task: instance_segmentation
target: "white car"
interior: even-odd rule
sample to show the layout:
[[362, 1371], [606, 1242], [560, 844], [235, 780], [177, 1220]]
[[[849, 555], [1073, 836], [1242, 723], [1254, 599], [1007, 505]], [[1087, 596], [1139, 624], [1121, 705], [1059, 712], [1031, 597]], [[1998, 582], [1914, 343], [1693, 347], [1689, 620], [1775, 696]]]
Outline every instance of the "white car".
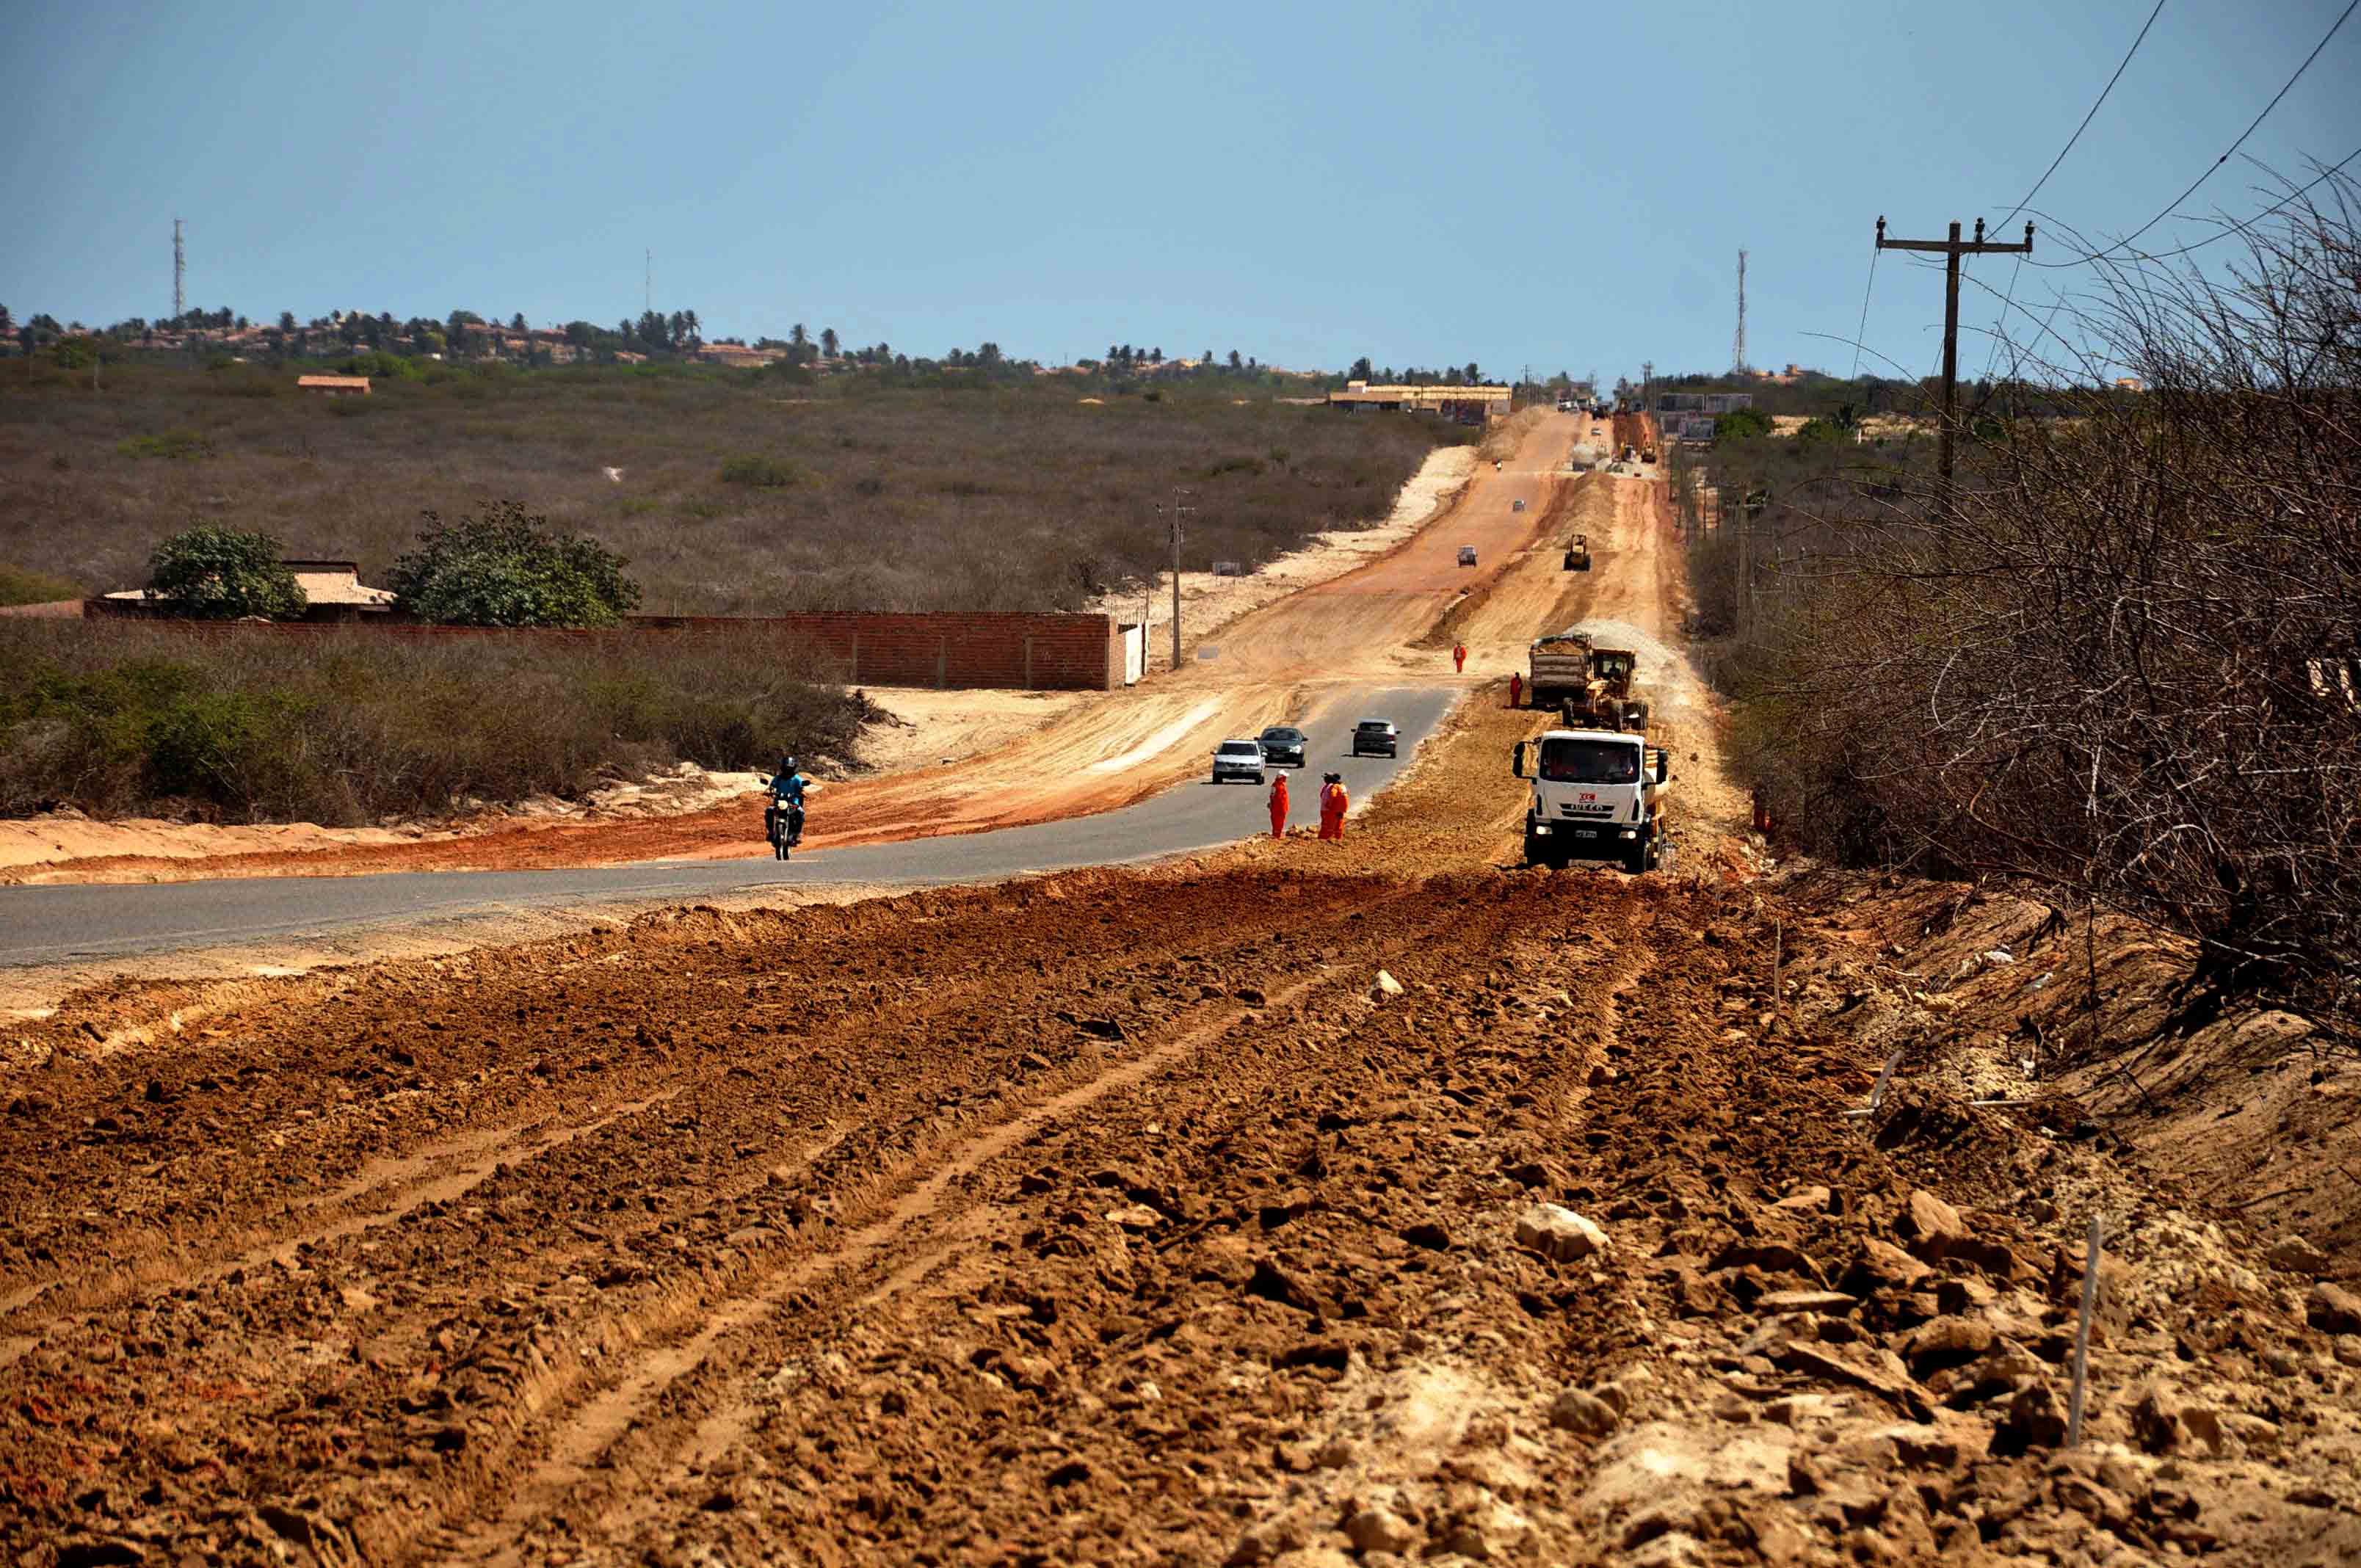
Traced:
[[1233, 779], [1246, 779], [1257, 784], [1265, 782], [1267, 767], [1266, 756], [1258, 740], [1251, 738], [1226, 740], [1221, 742], [1213, 757], [1211, 783], [1219, 784]]

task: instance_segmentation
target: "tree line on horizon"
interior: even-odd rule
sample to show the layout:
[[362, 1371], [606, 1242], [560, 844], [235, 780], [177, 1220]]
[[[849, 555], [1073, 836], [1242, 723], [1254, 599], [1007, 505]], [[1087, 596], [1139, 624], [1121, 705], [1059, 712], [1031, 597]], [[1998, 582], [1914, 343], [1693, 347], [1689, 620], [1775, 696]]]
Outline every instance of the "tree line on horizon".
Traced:
[[[653, 359], [687, 358], [708, 345], [697, 310], [644, 311], [606, 328], [584, 318], [534, 330], [519, 311], [506, 321], [458, 308], [441, 318], [340, 310], [302, 321], [290, 310], [263, 323], [226, 308], [197, 309], [154, 320], [135, 316], [98, 328], [43, 313], [19, 319], [0, 303], [0, 355], [50, 352], [70, 367], [86, 367], [93, 351], [104, 356], [174, 339], [190, 348], [231, 346], [274, 359], [341, 359], [368, 354], [463, 358], [506, 357], [491, 345], [523, 338], [526, 364], [555, 363], [555, 342], [566, 344], [574, 358], [609, 362], [626, 352]], [[756, 335], [748, 346], [779, 353], [776, 364], [793, 369], [830, 364], [927, 374], [941, 368], [1031, 375], [1043, 362], [1010, 355], [989, 338], [972, 350], [955, 346], [938, 356], [899, 354], [887, 342], [852, 345], [831, 325], [815, 334], [797, 322], [784, 337]], [[1110, 343], [1103, 357], [1080, 357], [1071, 367], [1115, 379], [1152, 376], [1232, 376], [1259, 379], [1283, 373], [1251, 354], [1206, 348], [1192, 358], [1169, 358], [1164, 347]], [[1483, 379], [1480, 365], [1376, 369], [1364, 355], [1344, 374], [1296, 371], [1329, 384], [1350, 378], [1417, 386], [1477, 385]], [[1574, 383], [1563, 370], [1548, 385], [1558, 389]]]

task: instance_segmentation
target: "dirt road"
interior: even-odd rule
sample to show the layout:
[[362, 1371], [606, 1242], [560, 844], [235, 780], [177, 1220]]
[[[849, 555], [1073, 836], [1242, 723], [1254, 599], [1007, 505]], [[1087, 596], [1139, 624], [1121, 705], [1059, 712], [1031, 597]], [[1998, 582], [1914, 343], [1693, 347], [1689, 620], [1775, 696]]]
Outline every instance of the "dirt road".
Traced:
[[[225, 987], [100, 985], [0, 1041], [0, 1558], [31, 1568], [107, 1563], [488, 1564], [1552, 1563], [2352, 1562], [2361, 1541], [2361, 1301], [2306, 1274], [2338, 1266], [2262, 1246], [2136, 1161], [2055, 1090], [1989, 1109], [1909, 1070], [1861, 1118], [1882, 1064], [1941, 1013], [1911, 935], [1936, 927], [1864, 882], [1795, 903], [1745, 879], [1696, 821], [1673, 875], [1521, 871], [1509, 745], [1542, 724], [1485, 686], [1337, 844], [1262, 839], [1180, 862], [788, 912], [682, 910], [598, 936]], [[1588, 601], [1659, 629], [1677, 569], [1642, 482], [1598, 483], [1543, 516], [1598, 506], [1625, 559], [1657, 563], [1654, 595], [1595, 572]], [[2090, 1355], [2089, 1442], [2063, 1451], [2086, 1217], [2111, 1222]], [[1513, 538], [1492, 594], [1466, 611], [1474, 648], [1510, 642], [1512, 606], [1563, 590]], [[1284, 676], [1334, 611], [1315, 604], [1261, 655]], [[1365, 615], [1414, 626], [1418, 587], [1363, 589]]]
[[[1152, 872], [1097, 872], [786, 915], [684, 912], [598, 938], [246, 986], [176, 1033], [183, 990], [90, 992], [11, 1041], [0, 1150], [0, 1551], [13, 1563], [613, 1563], [1570, 1562], [2097, 1560], [2215, 1548], [2229, 1561], [2336, 1561], [2361, 1546], [2353, 1479], [2361, 1387], [2301, 1303], [2087, 1142], [2059, 1138], [2070, 1104], [2009, 1118], [1906, 1088], [1872, 1124], [1835, 1113], [1867, 1098], [1896, 1002], [1874, 971], [1884, 952], [1716, 877], [1511, 872], [1518, 795], [1501, 755], [1533, 716], [1478, 703], [1339, 845], [1266, 840]], [[2059, 1454], [2083, 1209], [2125, 1215], [2123, 1277], [2093, 1342], [2092, 1451]]]
[[[1398, 547], [1356, 570], [1291, 595], [1230, 624], [1188, 669], [1157, 675], [1137, 688], [1076, 704], [1011, 744], [945, 767], [831, 785], [807, 840], [815, 850], [978, 831], [1116, 809], [1199, 773], [1219, 740], [1321, 714], [1356, 691], [1417, 682], [1464, 687], [1444, 642], [1431, 636], [1457, 602], [1486, 592], [1532, 544], [1576, 482], [1564, 462], [1579, 429], [1571, 415], [1536, 418], [1497, 474], [1485, 463], [1447, 510]], [[177, 860], [121, 856], [50, 864], [18, 872], [18, 881], [193, 880], [205, 878], [603, 865], [673, 857], [760, 856], [760, 798], [751, 796], [707, 810], [640, 821], [545, 827], [454, 839]], [[1455, 564], [1461, 544], [1478, 549], [1477, 569]]]

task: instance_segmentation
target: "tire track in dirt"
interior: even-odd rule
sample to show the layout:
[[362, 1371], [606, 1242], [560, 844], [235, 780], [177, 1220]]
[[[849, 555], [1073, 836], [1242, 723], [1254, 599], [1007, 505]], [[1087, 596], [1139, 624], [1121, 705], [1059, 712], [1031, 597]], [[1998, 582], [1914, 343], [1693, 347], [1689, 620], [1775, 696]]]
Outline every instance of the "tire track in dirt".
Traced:
[[[703, 1372], [719, 1346], [827, 1277], [857, 1279], [908, 1232], [942, 1218], [950, 1190], [1043, 1128], [1162, 1072], [1234, 1028], [1248, 1004], [1231, 1001], [1138, 1056], [1088, 1077], [871, 1185], [873, 1190], [889, 1194], [878, 1217], [824, 1250], [798, 1256], [722, 1301], [699, 1303], [697, 1329], [684, 1340], [664, 1343], [578, 1409], [544, 1442], [547, 1450], [491, 1524], [455, 1531], [431, 1547], [433, 1561], [513, 1563], [519, 1535], [558, 1513], [579, 1518], [586, 1505], [578, 1490], [595, 1478], [603, 1496], [642, 1473], [662, 1454], [626, 1463], [608, 1451], [686, 1376]], [[734, 1418], [728, 1409], [707, 1416], [690, 1443], [730, 1441]], [[1280, 1007], [1313, 986], [1341, 982], [1315, 974], [1291, 982], [1258, 1005]], [[959, 1245], [956, 1221], [950, 1234], [938, 1238], [919, 1254], [919, 1267]], [[1356, 920], [1411, 895], [1398, 892], [1376, 903], [1340, 913], [1340, 920]]]
[[[1151, 1145], [1181, 1137], [1192, 1172], [1176, 1183], [1183, 1190], [1222, 1181], [1243, 1150], [1261, 1142], [1275, 1109], [1312, 1095], [1326, 1102], [1381, 1104], [1389, 1091], [1385, 1076], [1369, 1079], [1371, 1053], [1383, 1052], [1395, 1063], [1383, 1072], [1417, 1071], [1424, 1032], [1397, 1014], [1362, 1004], [1351, 985], [1354, 1023], [1331, 1035], [1337, 1019], [1310, 1018], [1302, 1025], [1319, 1036], [1237, 1061], [1225, 1053], [1199, 1056], [1184, 1073], [1158, 1080], [1154, 1094], [1137, 1092], [1101, 1103], [1088, 1124], [1026, 1146], [1027, 1160], [1080, 1173], [1104, 1160], [1124, 1167], [1137, 1159], [1143, 1126]], [[1013, 1309], [1038, 1288], [1060, 1298], [1057, 1321], [1067, 1316], [1061, 1290], [1034, 1274], [1029, 1248], [961, 1247], [950, 1268], [898, 1292], [891, 1288], [937, 1260], [917, 1258], [863, 1295], [831, 1307], [810, 1302], [776, 1338], [772, 1355], [808, 1361], [834, 1342], [857, 1357], [851, 1340], [923, 1344], [960, 1339], [959, 1302], [998, 1281]], [[661, 1480], [609, 1521], [618, 1533], [570, 1525], [544, 1534], [549, 1561], [579, 1550], [598, 1557], [724, 1545], [701, 1530], [677, 1537], [678, 1520], [697, 1518], [719, 1474], [744, 1473], [723, 1456], [751, 1439], [775, 1461], [778, 1434], [802, 1430], [806, 1422], [789, 1409], [763, 1424], [741, 1417], [719, 1427], [701, 1423]], [[1429, 889], [1429, 918], [1394, 963], [1415, 996], [1468, 968], [1555, 951], [1558, 945], [1511, 935], [1536, 913], [1529, 899], [1467, 900], [1465, 888], [1440, 896]], [[1526, 1095], [1548, 1125], [1579, 1113], [1590, 1066], [1611, 1034], [1603, 1002], [1598, 1024], [1583, 1026], [1584, 1050], [1529, 1057], [1499, 1089], [1503, 1095]], [[1650, 960], [1644, 945], [1625, 941], [1611, 960], [1587, 966], [1576, 1009], [1628, 983]], [[994, 1209], [1020, 1208], [1024, 1222], [997, 1215], [996, 1234], [1005, 1240], [1028, 1223], [1057, 1228], [1049, 1212], [1071, 1201], [1029, 1177]], [[858, 1550], [890, 1556], [916, 1548], [917, 1539], [952, 1539], [929, 1518], [915, 1518], [906, 1527]], [[994, 1442], [990, 1426], [981, 1431], [929, 1431], [921, 1441], [943, 1453], [981, 1452]], [[1188, 1251], [1221, 1237], [1206, 1217], [1169, 1220], [1185, 1232], [1158, 1246]], [[1080, 1205], [1089, 1211], [1145, 1195], [1115, 1188]], [[847, 1460], [861, 1469], [899, 1469], [907, 1460], [879, 1455]], [[1030, 1541], [1026, 1547], [1065, 1561], [1072, 1542]], [[1202, 1412], [1209, 1389], [1171, 1390]], [[1619, 900], [1595, 906], [1620, 935]], [[1377, 955], [1356, 952], [1356, 971]], [[1433, 1102], [1456, 1111], [1447, 1094]], [[757, 1413], [741, 1395], [736, 1409]]]

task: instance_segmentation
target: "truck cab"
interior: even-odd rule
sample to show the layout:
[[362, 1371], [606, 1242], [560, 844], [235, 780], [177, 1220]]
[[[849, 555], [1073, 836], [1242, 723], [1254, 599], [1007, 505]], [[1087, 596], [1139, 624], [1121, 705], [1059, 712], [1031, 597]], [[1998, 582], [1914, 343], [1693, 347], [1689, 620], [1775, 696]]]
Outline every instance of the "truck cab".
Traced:
[[1514, 776], [1532, 781], [1523, 838], [1527, 863], [1562, 868], [1576, 860], [1617, 861], [1627, 872], [1638, 875], [1660, 864], [1664, 842], [1663, 796], [1671, 785], [1668, 754], [1647, 745], [1642, 735], [1599, 729], [1552, 729], [1514, 748]]

